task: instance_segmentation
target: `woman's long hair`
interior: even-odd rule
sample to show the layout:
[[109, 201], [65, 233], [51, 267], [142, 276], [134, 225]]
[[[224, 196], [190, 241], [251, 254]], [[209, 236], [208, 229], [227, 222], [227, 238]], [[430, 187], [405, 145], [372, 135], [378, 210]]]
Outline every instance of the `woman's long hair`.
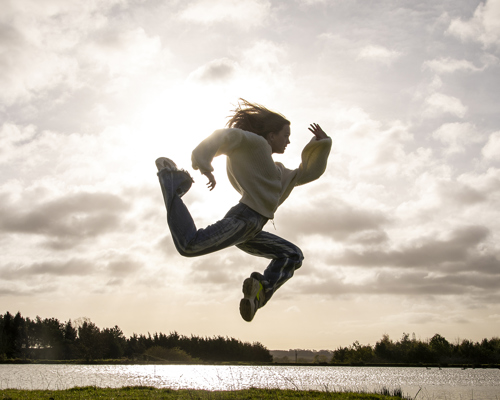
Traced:
[[231, 128], [237, 128], [254, 133], [265, 138], [270, 132], [278, 132], [286, 125], [290, 125], [290, 122], [281, 114], [271, 111], [265, 107], [255, 103], [251, 103], [241, 98], [239, 100], [238, 107], [234, 110], [234, 114], [227, 123], [227, 126]]

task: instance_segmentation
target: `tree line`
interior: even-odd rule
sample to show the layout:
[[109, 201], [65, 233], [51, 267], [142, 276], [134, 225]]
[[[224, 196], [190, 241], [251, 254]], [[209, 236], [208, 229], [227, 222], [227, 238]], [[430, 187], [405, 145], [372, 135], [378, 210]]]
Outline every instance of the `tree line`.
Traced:
[[7, 311], [4, 315], [0, 315], [0, 360], [14, 359], [35, 360], [81, 360], [90, 361], [108, 359], [126, 359], [138, 361], [152, 361], [156, 362], [169, 361], [189, 362], [202, 361], [218, 361], [272, 362], [272, 357], [268, 349], [260, 343], [245, 343], [233, 338], [219, 336], [211, 338], [179, 335], [176, 331], [167, 335], [162, 333], [133, 335], [127, 339], [118, 326], [101, 329], [85, 317], [74, 323], [70, 320], [62, 322], [55, 318], [42, 319], [38, 315], [35, 319], [25, 318], [19, 312], [14, 316]]
[[340, 347], [333, 351], [331, 363], [338, 364], [375, 364], [379, 363], [418, 364], [461, 365], [469, 365], [500, 364], [500, 338], [496, 337], [489, 340], [485, 338], [480, 342], [473, 342], [466, 339], [452, 343], [448, 342], [443, 336], [436, 334], [430, 339], [425, 341], [417, 340], [414, 333], [411, 339], [409, 334], [403, 332], [402, 339], [395, 341], [391, 340], [388, 335], [384, 335], [374, 346], [362, 345], [356, 340], [351, 346]]

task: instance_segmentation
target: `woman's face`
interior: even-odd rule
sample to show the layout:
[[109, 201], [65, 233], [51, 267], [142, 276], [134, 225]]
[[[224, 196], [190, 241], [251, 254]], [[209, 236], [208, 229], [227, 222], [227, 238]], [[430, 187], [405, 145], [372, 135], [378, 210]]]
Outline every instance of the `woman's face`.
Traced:
[[280, 131], [276, 133], [273, 132], [268, 135], [267, 139], [272, 149], [272, 153], [276, 153], [281, 154], [285, 152], [286, 147], [290, 142], [289, 138], [291, 133], [290, 130], [290, 125], [284, 125]]

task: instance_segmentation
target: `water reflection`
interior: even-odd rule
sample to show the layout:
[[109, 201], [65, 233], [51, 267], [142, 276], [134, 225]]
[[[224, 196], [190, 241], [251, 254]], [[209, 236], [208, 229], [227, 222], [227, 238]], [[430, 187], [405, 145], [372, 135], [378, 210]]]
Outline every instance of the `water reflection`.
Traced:
[[477, 399], [495, 399], [500, 396], [500, 371], [496, 369], [470, 369], [466, 370], [454, 369], [392, 368], [263, 366], [143, 365], [0, 365], [0, 388], [39, 389], [65, 389], [77, 386], [121, 387], [138, 385], [177, 389], [236, 390], [251, 388], [249, 387], [331, 391], [344, 390], [372, 391], [383, 388], [402, 388], [403, 392], [413, 397], [420, 390], [418, 399]]

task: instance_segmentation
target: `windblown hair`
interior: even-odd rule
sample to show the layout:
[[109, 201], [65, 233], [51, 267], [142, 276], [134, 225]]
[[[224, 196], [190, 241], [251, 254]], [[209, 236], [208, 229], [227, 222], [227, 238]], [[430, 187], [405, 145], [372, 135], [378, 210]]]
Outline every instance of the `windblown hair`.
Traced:
[[263, 106], [255, 103], [251, 103], [241, 98], [239, 100], [238, 107], [234, 110], [234, 114], [227, 123], [227, 126], [231, 128], [237, 128], [254, 133], [265, 138], [270, 132], [278, 132], [286, 125], [290, 125], [290, 122], [282, 115], [272, 111]]

